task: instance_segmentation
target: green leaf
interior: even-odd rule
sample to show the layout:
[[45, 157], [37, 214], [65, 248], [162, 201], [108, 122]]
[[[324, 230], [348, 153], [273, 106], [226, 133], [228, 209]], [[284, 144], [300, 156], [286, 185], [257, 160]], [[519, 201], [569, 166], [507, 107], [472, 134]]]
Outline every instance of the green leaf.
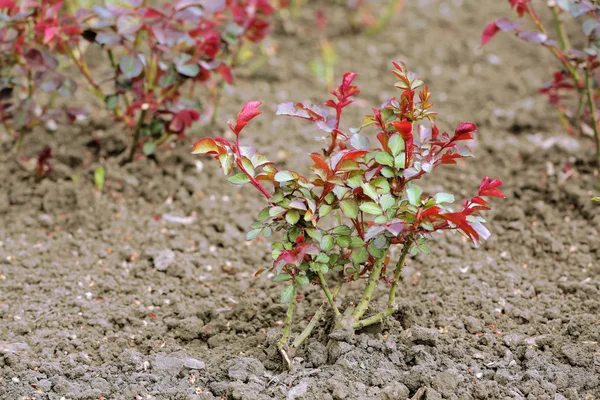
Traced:
[[352, 236], [351, 239], [351, 247], [363, 247], [365, 244], [363, 240], [360, 237], [356, 236]]
[[356, 149], [362, 150], [365, 149], [369, 149], [370, 145], [369, 140], [368, 138], [362, 135], [356, 133], [351, 136], [350, 140], [350, 144]]
[[335, 235], [349, 235], [352, 233], [352, 229], [345, 225], [339, 225], [332, 230], [332, 233]]
[[376, 203], [372, 202], [366, 202], [359, 205], [360, 210], [366, 213], [374, 215], [380, 215], [382, 212], [381, 208]]
[[600, 197], [595, 196], [595, 197], [592, 198], [593, 201], [600, 202]]
[[295, 174], [289, 171], [280, 171], [275, 174], [274, 180], [281, 183], [284, 182], [291, 181], [295, 179]]
[[281, 215], [286, 212], [286, 209], [280, 206], [274, 206], [269, 209], [269, 215], [272, 217], [276, 217]]
[[292, 279], [292, 276], [286, 273], [282, 273], [277, 275], [276, 274], [273, 278], [273, 281], [278, 282], [284, 282]]
[[356, 264], [360, 264], [364, 262], [368, 259], [368, 254], [367, 250], [363, 247], [355, 248], [352, 252], [352, 259]]
[[113, 110], [118, 107], [118, 99], [119, 101], [118, 95], [114, 94], [110, 94], [112, 95], [107, 95], [105, 98], [105, 102], [106, 106], [109, 110]]
[[307, 276], [305, 275], [297, 275], [296, 278], [296, 282], [301, 286], [305, 286], [309, 284], [309, 280]]
[[376, 155], [375, 159], [378, 164], [382, 165], [386, 165], [392, 167], [394, 166], [394, 159], [390, 153], [384, 152], [378, 152]]
[[241, 161], [244, 168], [250, 175], [254, 177], [255, 175], [255, 171], [253, 166], [251, 162], [248, 158], [244, 157], [243, 157]]
[[420, 205], [421, 201], [420, 200], [422, 193], [422, 189], [418, 186], [412, 182], [410, 182], [406, 185], [406, 189], [408, 197], [410, 204], [416, 206]]
[[233, 184], [239, 185], [244, 184], [250, 182], [250, 179], [246, 174], [242, 173], [238, 173], [234, 175], [233, 175], [228, 178], [228, 181]]
[[371, 242], [368, 247], [368, 251], [374, 258], [379, 259], [383, 257], [384, 255], [384, 250], [378, 248]]
[[282, 290], [280, 299], [281, 303], [286, 304], [292, 301], [296, 295], [296, 286], [294, 285], [289, 285]]
[[262, 230], [262, 228], [258, 228], [250, 231], [246, 234], [246, 240], [249, 241], [257, 238], [260, 234]]
[[358, 216], [359, 208], [357, 202], [353, 199], [345, 199], [340, 202], [340, 207], [344, 216], [345, 216], [352, 219], [357, 217]]
[[300, 217], [300, 214], [298, 210], [293, 209], [287, 212], [285, 217], [287, 222], [291, 225], [295, 225], [298, 221]]
[[94, 172], [94, 180], [96, 188], [101, 192], [103, 189], [105, 181], [105, 168], [101, 166], [97, 168], [96, 168]]
[[196, 64], [190, 63], [186, 63], [184, 64], [177, 64], [176, 67], [177, 72], [178, 72], [183, 75], [189, 77], [194, 77], [198, 75], [200, 71], [200, 67]]
[[232, 154], [220, 154], [218, 157], [219, 162], [221, 163], [221, 167], [223, 171], [224, 175], [228, 175], [233, 171], [234, 157]]
[[446, 203], [453, 203], [455, 200], [454, 196], [452, 194], [444, 193], [437, 193], [435, 196], [435, 203], [439, 204]]
[[347, 248], [351, 246], [352, 241], [350, 236], [341, 236], [336, 239], [336, 243], [341, 247], [343, 248]]
[[143, 146], [143, 154], [147, 156], [153, 155], [157, 147], [156, 142], [145, 142]]
[[322, 251], [327, 252], [331, 250], [333, 248], [334, 244], [334, 239], [332, 235], [324, 235], [320, 242], [320, 247]]
[[401, 152], [405, 150], [405, 146], [404, 139], [399, 135], [401, 134], [395, 134], [390, 137], [390, 138], [388, 142], [388, 145], [394, 157], [398, 156]]
[[363, 183], [361, 186], [363, 190], [364, 194], [371, 198], [372, 200], [377, 201], [379, 197], [378, 195], [375, 187], [369, 183]]
[[323, 217], [330, 213], [332, 209], [332, 206], [325, 204], [319, 208], [319, 217]]
[[311, 228], [306, 228], [305, 231], [313, 240], [320, 242], [321, 239], [323, 235], [319, 229]]
[[138, 55], [134, 53], [130, 53], [122, 57], [119, 63], [119, 67], [124, 76], [129, 79], [133, 79], [141, 74], [143, 70], [143, 65]]
[[384, 194], [386, 195], [382, 195], [380, 200], [381, 208], [385, 211], [386, 211], [392, 207], [395, 203], [395, 199], [392, 195], [388, 194]]
[[403, 169], [405, 168], [406, 161], [406, 157], [404, 152], [402, 152], [394, 158], [394, 165], [396, 168]]
[[381, 173], [385, 178], [391, 178], [395, 176], [395, 172], [392, 168], [385, 166], [387, 167], [382, 168]]

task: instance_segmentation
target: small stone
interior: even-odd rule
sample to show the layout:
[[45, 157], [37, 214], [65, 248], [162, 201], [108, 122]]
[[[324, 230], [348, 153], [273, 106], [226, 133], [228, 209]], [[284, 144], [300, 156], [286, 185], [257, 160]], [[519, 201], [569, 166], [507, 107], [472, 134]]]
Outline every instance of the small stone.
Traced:
[[230, 378], [234, 380], [238, 380], [243, 382], [247, 382], [250, 376], [261, 376], [265, 373], [265, 369], [262, 363], [258, 360], [254, 358], [246, 357], [239, 357], [233, 360], [233, 364], [229, 367], [228, 374]]
[[167, 270], [170, 265], [174, 263], [175, 259], [175, 254], [171, 249], [167, 249], [157, 252], [154, 256], [154, 265], [157, 270], [162, 271]]
[[464, 324], [467, 331], [472, 334], [475, 334], [483, 331], [483, 326], [481, 322], [477, 318], [470, 316], [468, 316], [464, 318]]
[[183, 361], [177, 358], [165, 356], [164, 354], [157, 354], [155, 358], [154, 367], [155, 369], [167, 372], [173, 374], [177, 374], [181, 369], [183, 365]]
[[308, 389], [309, 386], [307, 381], [301, 381], [299, 384], [291, 388], [288, 393], [286, 397], [286, 400], [293, 400], [298, 398], [302, 396], [307, 393]]
[[188, 358], [183, 361], [183, 365], [188, 368], [198, 370], [203, 369], [206, 367], [205, 362], [202, 361], [194, 358]]
[[427, 328], [415, 325], [410, 329], [412, 341], [418, 344], [423, 344], [432, 346], [436, 345], [439, 333], [436, 329]]

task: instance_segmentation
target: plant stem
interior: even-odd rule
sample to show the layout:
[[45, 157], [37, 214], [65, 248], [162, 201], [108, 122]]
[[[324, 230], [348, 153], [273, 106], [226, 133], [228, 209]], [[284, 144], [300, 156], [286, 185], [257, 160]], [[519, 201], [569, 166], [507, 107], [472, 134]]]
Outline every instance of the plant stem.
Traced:
[[556, 31], [558, 37], [561, 50], [565, 51], [570, 48], [570, 43], [563, 23], [560, 18], [559, 7], [555, 5], [551, 7], [554, 23]]
[[338, 319], [342, 316], [336, 304], [335, 303], [335, 297], [331, 292], [326, 281], [322, 271], [319, 270], [317, 273], [321, 284], [321, 286], [327, 298], [329, 304], [333, 310], [335, 314], [336, 319]]
[[382, 311], [368, 318], [354, 322], [351, 327], [355, 330], [361, 329], [368, 326], [373, 325], [382, 321], [387, 317], [391, 315], [396, 309], [396, 307], [388, 307]]
[[135, 155], [138, 146], [140, 133], [141, 131], [141, 127], [146, 116], [148, 111], [148, 105], [144, 104], [138, 120], [134, 129], [133, 138], [130, 151], [128, 156], [125, 161], [127, 163], [132, 161]]
[[377, 285], [383, 267], [385, 262], [385, 253], [384, 256], [377, 260], [376, 261], [370, 274], [368, 279], [367, 284], [363, 292], [361, 299], [352, 314], [352, 317], [356, 320], [360, 319], [366, 311], [369, 305], [373, 292]]
[[590, 72], [591, 66], [588, 62], [585, 72], [585, 88], [587, 97], [588, 105], [590, 112], [592, 120], [592, 126], [593, 128], [596, 147], [596, 162], [599, 169], [600, 167], [600, 131], [598, 125], [598, 121], [597, 112], [593, 97], [591, 79], [591, 74]]
[[388, 3], [386, 8], [384, 12], [373, 27], [369, 28], [366, 32], [366, 36], [374, 36], [381, 32], [389, 23], [395, 14], [398, 7], [402, 0], [390, 0]]
[[291, 334], [291, 325], [293, 320], [293, 316], [296, 304], [297, 286], [296, 284], [293, 284], [293, 294], [291, 299], [288, 305], [287, 313], [284, 322], [283, 334], [279, 342], [279, 346], [280, 348], [287, 345]]
[[[326, 302], [323, 302], [320, 307], [315, 313], [311, 319], [309, 323], [302, 332], [294, 341], [291, 345], [295, 348], [298, 348], [310, 335], [317, 324], [321, 318], [325, 310], [325, 306], [330, 303]], [[333, 297], [335, 298], [338, 294], [340, 290], [344, 280], [340, 280], [336, 285], [333, 290]]]
[[389, 292], [388, 303], [387, 302], [388, 307], [393, 307], [395, 303], [395, 299], [397, 284], [400, 279], [404, 264], [408, 254], [413, 244], [413, 239], [409, 238], [403, 247], [402, 252], [398, 261], [396, 265], [394, 276], [391, 287]]

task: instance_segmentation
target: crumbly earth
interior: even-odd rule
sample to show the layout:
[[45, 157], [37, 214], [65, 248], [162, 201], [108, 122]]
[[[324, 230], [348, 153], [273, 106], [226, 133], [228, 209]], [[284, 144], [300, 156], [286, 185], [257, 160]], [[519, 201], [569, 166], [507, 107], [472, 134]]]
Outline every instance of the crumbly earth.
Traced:
[[[284, 309], [278, 302], [280, 285], [253, 277], [253, 272], [270, 262], [268, 242], [244, 242], [244, 233], [264, 201], [251, 188], [226, 185], [215, 163], [189, 155], [191, 141], [205, 135], [222, 135], [226, 125], [194, 130], [185, 144], [159, 152], [156, 160], [142, 159], [121, 168], [112, 157], [126, 149], [122, 131], [101, 114], [74, 128], [51, 133], [40, 131], [26, 139], [25, 154], [36, 155], [46, 143], [54, 150], [54, 173], [38, 185], [9, 155], [9, 142], [2, 144], [0, 180], [0, 399], [426, 399], [600, 399], [600, 208], [590, 201], [594, 184], [591, 141], [566, 138], [553, 111], [536, 92], [552, 71], [553, 59], [543, 50], [501, 35], [482, 50], [479, 45], [480, 32], [489, 20], [509, 14], [508, 3], [496, 0], [410, 0], [386, 31], [374, 39], [350, 33], [340, 10], [333, 11], [329, 32], [338, 50], [337, 77], [346, 70], [357, 71], [362, 94], [346, 121], [347, 126], [359, 125], [361, 115], [395, 94], [390, 60], [402, 59], [431, 86], [441, 127], [450, 130], [460, 121], [472, 121], [480, 125], [474, 158], [422, 181], [427, 192], [448, 191], [460, 198], [472, 195], [485, 174], [503, 179], [507, 199], [494, 201], [488, 220], [493, 237], [478, 249], [455, 235], [435, 237], [431, 255], [412, 258], [405, 269], [399, 296], [399, 310], [382, 325], [337, 342], [328, 340], [325, 321], [296, 355], [300, 358], [293, 373], [284, 372], [274, 342], [280, 332]], [[239, 79], [235, 89], [225, 95], [220, 121], [231, 119], [246, 100], [262, 99], [265, 113], [249, 126], [244, 137], [283, 166], [305, 171], [314, 133], [309, 123], [273, 116], [276, 104], [283, 101], [324, 101], [327, 91], [316, 82], [305, 63], [319, 53], [318, 32], [300, 30], [274, 35], [280, 50], [253, 79]], [[300, 331], [323, 298], [316, 288], [307, 288], [293, 330]], [[101, 164], [107, 168], [106, 188], [101, 196], [94, 189], [93, 172]], [[311, 26], [311, 5], [296, 26]], [[356, 286], [342, 300], [350, 301], [359, 293]]]

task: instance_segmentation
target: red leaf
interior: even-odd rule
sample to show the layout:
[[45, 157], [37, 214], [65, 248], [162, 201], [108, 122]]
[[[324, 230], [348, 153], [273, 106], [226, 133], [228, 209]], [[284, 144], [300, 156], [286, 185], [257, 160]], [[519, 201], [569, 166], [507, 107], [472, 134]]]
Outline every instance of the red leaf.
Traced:
[[456, 129], [454, 138], [452, 139], [453, 141], [468, 140], [473, 139], [472, 131], [473, 132], [477, 130], [477, 126], [475, 124], [468, 122], [463, 122], [459, 124], [459, 125]]
[[[352, 82], [357, 75], [356, 73], [350, 72], [346, 72], [343, 77], [341, 85], [337, 88], [331, 92], [336, 98], [340, 101], [344, 100], [351, 96], [358, 94], [360, 91], [357, 86], [352, 86]], [[344, 106], [349, 104], [350, 103], [345, 103]]]
[[229, 125], [230, 127], [237, 136], [247, 124], [251, 120], [263, 112], [257, 109], [263, 103], [259, 101], [252, 101], [247, 103], [246, 103], [242, 109], [237, 116], [235, 128], [230, 122]]
[[16, 5], [14, 1], [10, 0], [0, 0], [0, 9], [8, 8], [9, 9], [13, 8]]
[[232, 84], [233, 80], [233, 77], [231, 69], [225, 64], [220, 64], [216, 69], [218, 73], [219, 73], [226, 83], [231, 84]]
[[500, 30], [495, 21], [490, 23], [484, 28], [482, 34], [481, 44], [482, 46], [488, 43], [498, 32]]
[[393, 124], [396, 130], [404, 137], [406, 136], [404, 135], [411, 134], [412, 136], [412, 130], [413, 128], [411, 123], [405, 120], [401, 122], [397, 121], [394, 121]]
[[456, 159], [464, 158], [463, 156], [457, 153], [453, 153], [449, 154], [450, 153], [444, 153], [441, 158], [442, 164], [456, 164]]
[[501, 180], [495, 179], [491, 180], [489, 177], [485, 177], [482, 181], [479, 190], [478, 195], [483, 196], [503, 198], [505, 197], [501, 190], [497, 189], [503, 184]]
[[316, 167], [325, 171], [329, 174], [330, 173], [330, 169], [327, 163], [322, 155], [318, 153], [312, 153], [309, 155], [315, 163]]

